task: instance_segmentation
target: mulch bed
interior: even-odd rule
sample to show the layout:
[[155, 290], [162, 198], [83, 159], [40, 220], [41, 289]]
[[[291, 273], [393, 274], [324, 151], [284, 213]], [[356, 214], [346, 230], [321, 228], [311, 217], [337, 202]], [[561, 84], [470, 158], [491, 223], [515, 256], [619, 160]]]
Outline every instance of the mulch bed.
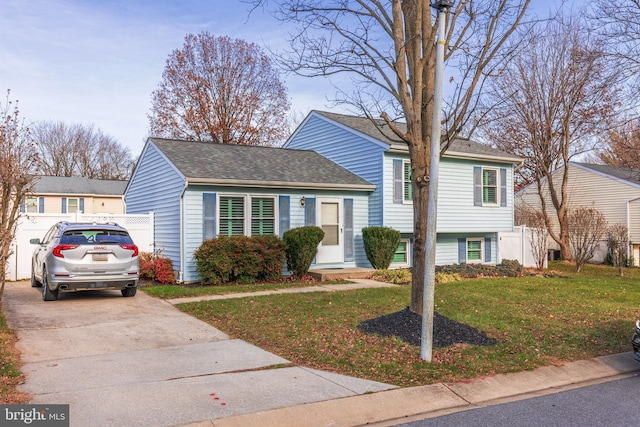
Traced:
[[[412, 345], [421, 346], [421, 330], [422, 316], [411, 312], [408, 307], [403, 310], [383, 316], [367, 320], [359, 324], [357, 328], [366, 333], [390, 337], [396, 337]], [[482, 332], [468, 325], [454, 321], [435, 312], [434, 319], [433, 347], [441, 348], [457, 344], [467, 344], [481, 346], [489, 346], [497, 344], [497, 340], [488, 337]]]

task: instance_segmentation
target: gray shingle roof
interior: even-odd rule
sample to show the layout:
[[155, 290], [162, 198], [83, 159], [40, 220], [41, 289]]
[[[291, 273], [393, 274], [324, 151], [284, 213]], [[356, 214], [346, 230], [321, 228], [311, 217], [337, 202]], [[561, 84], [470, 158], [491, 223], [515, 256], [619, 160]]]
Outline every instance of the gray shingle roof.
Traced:
[[119, 196], [123, 195], [125, 189], [128, 181], [91, 179], [84, 177], [80, 177], [74, 176], [70, 177], [52, 176], [38, 176], [33, 191], [34, 194], [62, 194]]
[[[352, 116], [314, 110], [318, 114], [371, 137], [391, 145], [398, 145], [406, 147], [406, 143], [401, 140], [392, 132], [387, 124], [381, 119], [371, 120], [365, 117]], [[522, 159], [514, 154], [507, 153], [484, 144], [465, 139], [455, 139], [445, 154], [452, 156], [456, 154], [465, 154], [479, 157], [498, 158], [514, 162], [518, 162]], [[398, 127], [402, 132], [406, 131], [406, 124], [401, 122], [397, 122]]]
[[591, 164], [587, 163], [571, 162], [580, 166], [589, 169], [618, 178], [624, 180], [637, 184], [640, 184], [640, 170], [631, 168], [610, 166], [609, 165]]
[[150, 138], [151, 142], [166, 156], [189, 181], [213, 181], [228, 184], [236, 183], [245, 185], [250, 184], [256, 185], [263, 184], [286, 186], [293, 185], [300, 187], [338, 187], [368, 189], [372, 190], [376, 188], [372, 184], [313, 151], [254, 146], [248, 146], [175, 140], [159, 138]]

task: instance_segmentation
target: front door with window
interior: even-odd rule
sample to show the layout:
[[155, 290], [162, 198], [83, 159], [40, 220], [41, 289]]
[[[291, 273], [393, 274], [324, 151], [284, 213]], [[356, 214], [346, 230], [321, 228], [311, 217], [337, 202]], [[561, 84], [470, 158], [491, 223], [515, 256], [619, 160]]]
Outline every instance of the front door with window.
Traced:
[[323, 230], [325, 234], [324, 238], [318, 248], [316, 259], [317, 264], [338, 263], [343, 262], [344, 258], [343, 210], [342, 199], [318, 198], [317, 209], [317, 217], [319, 220], [319, 225]]

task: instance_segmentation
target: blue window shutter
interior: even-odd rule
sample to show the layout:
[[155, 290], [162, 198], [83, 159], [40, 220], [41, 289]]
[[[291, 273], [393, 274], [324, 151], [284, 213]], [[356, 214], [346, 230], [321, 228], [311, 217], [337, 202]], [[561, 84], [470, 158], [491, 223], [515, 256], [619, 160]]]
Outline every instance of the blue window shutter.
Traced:
[[84, 213], [84, 198], [80, 198], [79, 201], [79, 209], [81, 213]]
[[484, 249], [485, 253], [484, 262], [489, 262], [493, 261], [491, 256], [492, 250], [491, 245], [492, 241], [491, 237], [485, 237], [485, 245]]
[[63, 197], [62, 200], [61, 205], [61, 213], [66, 214], [67, 212], [67, 202], [66, 204], [67, 199]]
[[44, 213], [44, 197], [39, 197], [38, 200], [38, 212], [40, 213]]
[[506, 168], [501, 168], [500, 171], [500, 206], [502, 207], [506, 207], [507, 205], [507, 172]]
[[463, 264], [461, 263], [466, 263], [466, 238], [458, 238], [458, 263]]
[[286, 195], [279, 195], [279, 235], [282, 236], [284, 232], [288, 231], [290, 228], [290, 196]]
[[27, 200], [23, 199], [20, 204], [20, 211], [21, 213], [25, 213], [26, 211], [26, 201]]
[[403, 203], [404, 191], [403, 193], [404, 178], [403, 161], [400, 159], [393, 159], [393, 203]]
[[206, 240], [214, 238], [217, 236], [216, 229], [216, 193], [203, 193], [203, 240]]
[[482, 167], [475, 165], [473, 174], [474, 186], [474, 206], [482, 206]]
[[305, 198], [305, 226], [311, 226], [316, 225], [316, 198]]
[[344, 199], [343, 207], [344, 211], [344, 261], [354, 261], [354, 248], [353, 211], [354, 199]]

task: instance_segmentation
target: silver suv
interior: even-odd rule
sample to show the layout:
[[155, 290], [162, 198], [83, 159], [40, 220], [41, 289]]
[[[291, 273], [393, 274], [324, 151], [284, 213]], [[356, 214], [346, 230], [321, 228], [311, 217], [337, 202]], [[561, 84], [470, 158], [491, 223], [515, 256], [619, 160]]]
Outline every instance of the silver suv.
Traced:
[[138, 257], [138, 248], [133, 242], [126, 229], [115, 223], [105, 223], [107, 224], [58, 222], [48, 231], [43, 239], [31, 239], [30, 243], [38, 245], [32, 256], [32, 266], [31, 285], [35, 287], [42, 286], [43, 301], [52, 301], [57, 299], [59, 291], [68, 291], [102, 289], [119, 289], [124, 297], [133, 297], [136, 293], [139, 276]]

